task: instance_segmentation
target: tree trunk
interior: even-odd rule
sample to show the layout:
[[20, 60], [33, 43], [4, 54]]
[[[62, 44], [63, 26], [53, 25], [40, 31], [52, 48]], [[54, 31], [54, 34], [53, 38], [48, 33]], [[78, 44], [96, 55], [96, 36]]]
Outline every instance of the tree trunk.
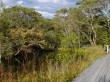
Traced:
[[109, 24], [110, 20], [109, 22], [109, 17], [107, 17], [107, 23], [109, 33], [110, 31], [110, 22]]
[[91, 22], [90, 26], [91, 24], [92, 35], [91, 39], [93, 43], [93, 46], [96, 45], [96, 32], [93, 26], [93, 23], [94, 17], [95, 16], [91, 15]]

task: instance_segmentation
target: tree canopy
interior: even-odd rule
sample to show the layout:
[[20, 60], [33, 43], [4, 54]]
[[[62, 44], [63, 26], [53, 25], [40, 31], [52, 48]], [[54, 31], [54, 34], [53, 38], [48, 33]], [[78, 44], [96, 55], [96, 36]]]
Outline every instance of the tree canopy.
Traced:
[[[110, 26], [109, 7], [109, 0], [98, 0], [100, 1], [94, 0], [79, 0], [81, 1], [77, 2], [78, 7], [74, 8], [63, 8], [57, 11], [56, 10], [55, 17], [51, 19], [47, 19], [43, 18], [43, 16], [37, 12], [33, 8], [29, 8], [21, 6], [14, 6], [7, 8], [4, 7], [3, 3], [0, 4], [1, 11], [3, 11], [0, 14], [0, 42], [3, 48], [2, 53], [7, 53], [11, 52], [11, 54], [21, 49], [24, 49], [30, 45], [33, 44], [40, 46], [43, 49], [49, 49], [68, 48], [79, 48], [88, 45], [94, 46], [95, 45], [101, 45], [110, 44]], [[15, 49], [13, 51], [13, 48], [17, 48]], [[7, 47], [8, 45], [8, 49]]]

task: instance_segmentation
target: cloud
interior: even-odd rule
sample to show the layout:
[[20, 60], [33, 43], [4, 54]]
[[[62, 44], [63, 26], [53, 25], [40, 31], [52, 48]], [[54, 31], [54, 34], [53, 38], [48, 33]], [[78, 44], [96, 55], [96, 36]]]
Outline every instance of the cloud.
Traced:
[[4, 4], [5, 3], [8, 3], [13, 0], [2, 0]]
[[57, 0], [36, 0], [40, 3], [45, 3], [54, 2], [55, 3], [59, 1]]
[[39, 6], [35, 6], [33, 8], [37, 9], [41, 9], [43, 8]]
[[33, 6], [33, 8], [37, 9], [35, 10], [40, 10], [44, 11], [47, 10], [51, 10], [53, 8], [48, 6], [43, 5], [45, 6], [39, 5], [41, 6]]
[[[31, 6], [37, 10], [35, 11], [39, 11], [45, 18], [49, 18], [47, 17], [51, 18], [54, 17], [55, 12], [60, 9], [63, 8], [69, 8], [74, 6], [75, 5], [75, 1], [77, 0], [33, 0], [34, 4], [34, 5]], [[30, 1], [31, 0], [29, 0], [29, 1]]]
[[35, 10], [40, 12], [45, 18], [49, 17], [50, 18], [54, 17], [54, 13], [58, 10], [62, 8], [66, 8], [75, 7], [75, 4], [77, 0], [3, 0], [4, 3], [6, 7], [9, 7], [15, 5], [20, 5], [25, 6], [30, 8], [34, 8]]
[[52, 3], [56, 4], [57, 2], [57, 4], [61, 2], [62, 3], [67, 3], [67, 1], [65, 0], [36, 0], [40, 3]]
[[42, 14], [45, 18], [50, 18], [54, 17], [54, 13], [50, 13], [45, 11], [36, 11]]
[[9, 8], [11, 6], [5, 6], [5, 8]]
[[23, 5], [24, 1], [17, 1], [17, 5]]

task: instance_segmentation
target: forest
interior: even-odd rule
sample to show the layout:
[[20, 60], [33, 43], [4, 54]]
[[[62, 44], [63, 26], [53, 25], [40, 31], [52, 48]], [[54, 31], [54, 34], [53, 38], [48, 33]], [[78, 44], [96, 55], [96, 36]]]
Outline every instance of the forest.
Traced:
[[107, 54], [106, 53], [103, 48], [106, 45], [110, 45], [110, 6], [109, 8], [110, 1], [108, 0], [80, 0], [76, 2], [77, 7], [65, 8], [59, 9], [61, 10], [56, 11], [54, 18], [51, 19], [45, 18], [39, 13], [32, 8], [30, 8], [22, 6], [12, 6], [7, 8], [6, 9], [4, 4], [1, 0], [0, 5], [0, 82], [70, 82], [95, 59], [105, 54]]

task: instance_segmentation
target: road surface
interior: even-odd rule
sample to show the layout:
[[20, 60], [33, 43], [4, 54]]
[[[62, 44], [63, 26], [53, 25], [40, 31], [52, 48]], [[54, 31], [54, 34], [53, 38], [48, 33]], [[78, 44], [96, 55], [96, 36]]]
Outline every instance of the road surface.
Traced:
[[97, 59], [97, 60], [90, 64], [90, 66], [82, 72], [79, 76], [75, 78], [72, 82], [110, 82], [110, 54], [108, 54], [102, 57]]

